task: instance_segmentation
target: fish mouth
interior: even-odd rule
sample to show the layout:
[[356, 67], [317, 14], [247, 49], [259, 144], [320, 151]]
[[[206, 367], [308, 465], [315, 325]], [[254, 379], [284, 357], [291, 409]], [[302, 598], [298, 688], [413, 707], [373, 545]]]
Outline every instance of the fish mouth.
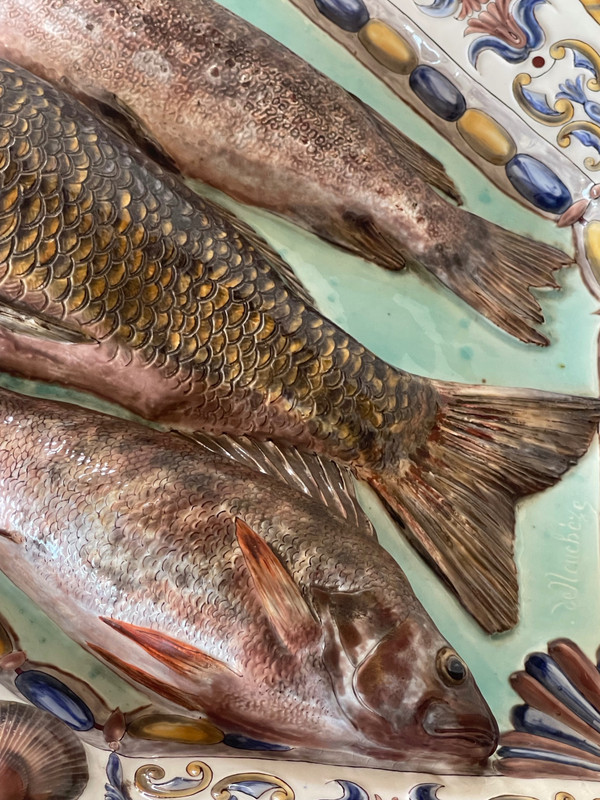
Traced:
[[448, 745], [452, 742], [453, 748], [475, 750], [483, 757], [487, 757], [493, 753], [497, 746], [499, 731], [495, 720], [491, 715], [475, 714], [462, 714], [454, 712], [451, 707], [444, 703], [434, 702], [427, 709], [422, 721], [422, 726], [425, 732], [430, 736], [448, 741]]
[[426, 731], [431, 735], [441, 738], [447, 738], [455, 740], [462, 740], [466, 744], [471, 745], [485, 749], [489, 749], [490, 754], [496, 748], [497, 742], [497, 736], [492, 732], [479, 729], [470, 729], [462, 728], [446, 728], [442, 729], [438, 728]]

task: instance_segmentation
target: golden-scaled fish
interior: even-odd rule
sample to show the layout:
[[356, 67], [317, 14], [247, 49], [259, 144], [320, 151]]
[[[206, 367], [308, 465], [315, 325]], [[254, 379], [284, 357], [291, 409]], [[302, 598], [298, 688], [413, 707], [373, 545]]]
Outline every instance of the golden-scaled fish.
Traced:
[[[498, 728], [467, 667], [437, 630], [394, 560], [378, 543], [350, 491], [351, 479], [330, 462], [241, 439], [204, 437], [202, 444], [75, 407], [21, 396], [0, 389], [0, 483], [0, 568], [47, 611], [71, 635], [129, 677], [180, 706], [205, 713], [214, 724], [247, 735], [305, 748], [352, 753], [402, 763], [404, 768], [471, 769], [483, 764], [495, 747]], [[267, 475], [246, 465], [258, 463]]]
[[295, 282], [289, 268], [253, 231], [220, 207], [205, 201], [107, 127], [78, 102], [20, 68], [0, 62], [0, 367], [28, 377], [57, 381], [112, 400], [150, 420], [186, 432], [241, 433], [317, 452], [348, 466], [371, 485], [404, 527], [404, 534], [456, 592], [465, 606], [488, 632], [511, 628], [518, 618], [517, 579], [513, 558], [514, 506], [519, 498], [553, 484], [587, 449], [600, 415], [599, 400], [530, 391], [455, 384], [418, 377], [386, 364], [318, 312]]
[[313, 232], [389, 269], [400, 269], [406, 262], [419, 264], [493, 322], [524, 341], [547, 345], [548, 341], [535, 327], [544, 317], [530, 287], [558, 287], [552, 273], [572, 260], [560, 251], [505, 230], [444, 201], [427, 183], [455, 196], [456, 191], [441, 165], [369, 108], [275, 40], [211, 0], [2, 0], [0, 7], [0, 53], [46, 78], [64, 82], [122, 119], [133, 134], [159, 146], [184, 174], [211, 183], [234, 197], [284, 215]]

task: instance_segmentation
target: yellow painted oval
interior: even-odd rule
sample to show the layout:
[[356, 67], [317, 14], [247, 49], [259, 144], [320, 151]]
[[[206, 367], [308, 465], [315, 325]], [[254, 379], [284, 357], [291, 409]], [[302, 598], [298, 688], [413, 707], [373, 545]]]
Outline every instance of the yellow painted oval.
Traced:
[[474, 151], [491, 163], [497, 165], [504, 165], [513, 158], [517, 151], [515, 142], [505, 128], [498, 123], [485, 112], [477, 109], [467, 109], [457, 123], [457, 128], [462, 137]]
[[600, 282], [600, 220], [593, 220], [586, 225], [584, 229], [584, 239], [585, 253], [595, 278]]
[[0, 623], [0, 658], [12, 652], [13, 646], [9, 634], [5, 629]]
[[135, 738], [155, 741], [174, 742], [184, 744], [216, 744], [222, 741], [224, 737], [223, 732], [209, 722], [199, 719], [192, 719], [176, 715], [152, 714], [136, 719], [127, 726], [127, 732]]
[[418, 60], [416, 52], [398, 32], [381, 20], [371, 19], [359, 32], [358, 37], [362, 44], [372, 57], [392, 72], [402, 74], [409, 74], [417, 66]]

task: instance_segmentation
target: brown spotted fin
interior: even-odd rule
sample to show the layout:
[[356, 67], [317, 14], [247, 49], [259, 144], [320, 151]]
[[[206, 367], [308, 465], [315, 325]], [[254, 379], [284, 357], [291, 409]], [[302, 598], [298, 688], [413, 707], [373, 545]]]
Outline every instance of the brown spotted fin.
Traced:
[[205, 653], [192, 645], [182, 642], [159, 631], [106, 617], [99, 617], [102, 621], [118, 632], [129, 638], [144, 649], [153, 657], [178, 673], [189, 676], [196, 676], [199, 672], [208, 674], [221, 675], [225, 672], [238, 676], [238, 673], [229, 666]]
[[14, 333], [48, 341], [71, 344], [93, 344], [99, 341], [87, 333], [81, 331], [63, 320], [57, 320], [41, 312], [23, 308], [16, 302], [1, 298], [0, 303], [0, 327], [10, 331]]
[[236, 536], [249, 571], [265, 612], [273, 628], [281, 640], [290, 651], [294, 652], [321, 634], [320, 625], [302, 595], [297, 585], [288, 571], [268, 544], [242, 520], [236, 518]]
[[361, 507], [356, 496], [353, 476], [351, 471], [331, 460], [270, 441], [252, 440], [245, 436], [211, 435], [199, 431], [184, 437], [191, 439], [205, 450], [224, 457], [279, 480], [291, 488], [301, 492], [324, 505], [339, 518], [357, 527], [369, 536], [376, 536], [371, 522]]
[[384, 117], [357, 97], [352, 95], [355, 101], [363, 107], [372, 119], [380, 131], [400, 155], [418, 175], [421, 179], [453, 200], [460, 206], [462, 203], [462, 197], [457, 187], [445, 170], [444, 165], [415, 142], [401, 132]]

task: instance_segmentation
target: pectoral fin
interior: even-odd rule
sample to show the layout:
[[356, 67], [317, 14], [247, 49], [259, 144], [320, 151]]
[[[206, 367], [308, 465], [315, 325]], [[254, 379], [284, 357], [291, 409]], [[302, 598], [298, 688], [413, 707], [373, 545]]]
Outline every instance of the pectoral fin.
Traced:
[[0, 299], [0, 328], [4, 328], [14, 333], [48, 341], [75, 344], [84, 344], [97, 343], [97, 339], [69, 325], [61, 320], [56, 320], [44, 314], [22, 306], [17, 303], [4, 299]]
[[199, 673], [214, 674], [221, 674], [225, 672], [239, 675], [226, 664], [206, 654], [195, 647], [155, 630], [134, 625], [110, 618], [102, 617], [100, 619], [115, 630], [133, 640], [152, 656], [170, 668], [179, 673], [188, 676], [195, 676]]
[[273, 628], [283, 643], [292, 651], [298, 649], [320, 633], [320, 626], [292, 577], [268, 544], [242, 520], [238, 518], [236, 522], [236, 535], [245, 560], [264, 609]]

